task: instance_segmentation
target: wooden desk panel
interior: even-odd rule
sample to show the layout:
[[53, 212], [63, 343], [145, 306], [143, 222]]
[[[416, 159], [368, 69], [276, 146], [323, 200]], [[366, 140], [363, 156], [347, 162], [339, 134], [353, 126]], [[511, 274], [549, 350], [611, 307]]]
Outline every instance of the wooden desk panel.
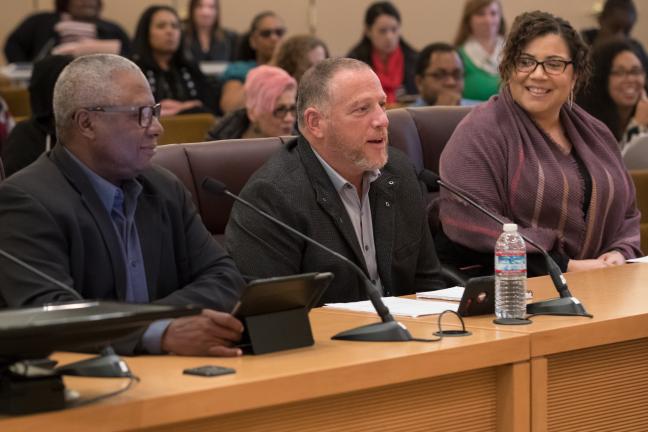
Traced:
[[[623, 266], [585, 272], [565, 274], [571, 293], [584, 304], [587, 311], [595, 316], [591, 319], [584, 317], [538, 316], [532, 317], [533, 324], [524, 326], [505, 326], [492, 324], [493, 316], [483, 316], [466, 319], [467, 326], [527, 334], [531, 336], [531, 357], [554, 354], [562, 352], [648, 337], [648, 264], [628, 264]], [[528, 287], [534, 292], [534, 301], [551, 298], [557, 296], [549, 277], [529, 278]]]
[[[582, 302], [594, 318], [545, 316], [532, 317], [533, 324], [525, 326], [500, 326], [492, 323], [493, 315], [466, 319], [469, 326], [530, 335], [531, 417], [531, 430], [535, 432], [560, 431], [648, 431], [648, 264], [629, 264], [623, 266], [587, 272], [566, 274], [571, 293]], [[533, 291], [535, 301], [553, 297], [556, 293], [548, 277], [529, 279], [528, 286]]]

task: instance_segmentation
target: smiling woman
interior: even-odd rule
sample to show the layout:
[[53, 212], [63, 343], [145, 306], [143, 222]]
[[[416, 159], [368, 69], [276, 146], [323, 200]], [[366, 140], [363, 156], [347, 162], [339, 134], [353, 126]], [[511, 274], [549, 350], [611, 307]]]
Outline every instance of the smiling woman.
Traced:
[[[503, 84], [498, 96], [473, 109], [451, 137], [441, 157], [440, 169], [442, 178], [464, 190], [467, 194], [506, 221], [518, 224], [522, 232], [546, 249], [565, 272], [623, 264], [625, 260], [639, 255], [639, 213], [636, 209], [634, 187], [620, 157], [614, 138], [607, 128], [573, 102], [573, 92], [589, 77], [588, 49], [568, 22], [544, 12], [530, 12], [517, 17], [504, 48], [500, 68]], [[484, 274], [492, 273], [493, 260], [492, 249], [502, 228], [442, 191], [440, 207], [443, 230], [437, 242], [441, 259], [461, 267], [482, 264]], [[529, 254], [529, 273], [533, 275], [547, 273], [539, 254], [532, 249]], [[496, 124], [498, 128], [486, 127]]]
[[591, 85], [577, 96], [578, 102], [591, 114], [607, 125], [619, 142], [622, 149], [636, 136], [648, 132], [648, 98], [646, 94], [646, 72], [640, 60], [641, 56], [635, 45], [628, 41], [622, 40], [613, 40], [597, 46], [593, 51], [593, 76]]

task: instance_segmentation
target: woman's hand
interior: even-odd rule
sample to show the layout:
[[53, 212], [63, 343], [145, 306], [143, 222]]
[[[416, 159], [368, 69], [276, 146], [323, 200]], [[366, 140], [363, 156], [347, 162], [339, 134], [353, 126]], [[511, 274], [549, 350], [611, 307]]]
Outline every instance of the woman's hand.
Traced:
[[176, 115], [181, 112], [190, 109], [202, 106], [202, 102], [198, 100], [180, 101], [172, 99], [164, 99], [160, 101], [161, 105], [161, 116], [169, 116]]
[[602, 260], [610, 265], [620, 265], [625, 264], [625, 259], [623, 255], [618, 251], [611, 251], [605, 253], [598, 257], [599, 260]]
[[607, 267], [611, 265], [602, 260], [597, 258], [598, 259], [574, 260], [569, 260], [567, 268], [567, 272], [574, 272], [592, 270]]
[[611, 251], [600, 255], [597, 259], [575, 260], [569, 260], [567, 268], [567, 272], [584, 271], [608, 267], [610, 266], [621, 265], [625, 263], [625, 258], [619, 251]]

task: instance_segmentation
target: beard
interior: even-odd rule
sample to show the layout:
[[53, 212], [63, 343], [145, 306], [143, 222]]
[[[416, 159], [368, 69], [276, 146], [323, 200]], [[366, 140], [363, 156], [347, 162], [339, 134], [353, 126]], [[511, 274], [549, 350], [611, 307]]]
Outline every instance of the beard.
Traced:
[[[383, 168], [386, 164], [388, 159], [387, 145], [376, 155], [365, 152], [364, 144], [357, 145], [354, 143], [347, 142], [333, 129], [329, 143], [330, 148], [363, 171], [372, 171]], [[385, 132], [385, 143], [387, 143], [387, 135]]]

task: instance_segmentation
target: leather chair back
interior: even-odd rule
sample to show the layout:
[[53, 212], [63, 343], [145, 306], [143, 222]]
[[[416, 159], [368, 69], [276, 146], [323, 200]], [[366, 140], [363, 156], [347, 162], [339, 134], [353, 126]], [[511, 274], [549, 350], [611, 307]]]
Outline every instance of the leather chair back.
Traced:
[[277, 138], [242, 139], [179, 144], [171, 144], [158, 147], [152, 161], [172, 171], [185, 185], [191, 193], [194, 202], [199, 210], [204, 224], [211, 233], [218, 238], [222, 238], [233, 204], [233, 200], [226, 196], [216, 196], [202, 189], [201, 185], [204, 177], [211, 177], [224, 183], [231, 192], [238, 194], [253, 173], [265, 163], [273, 153], [279, 149], [289, 137]]
[[442, 150], [457, 126], [472, 107], [454, 106], [431, 106], [427, 107], [416, 107], [400, 108], [386, 111], [389, 121], [389, 144], [401, 150], [409, 156], [418, 171], [425, 168], [437, 173], [439, 172], [439, 161]]

